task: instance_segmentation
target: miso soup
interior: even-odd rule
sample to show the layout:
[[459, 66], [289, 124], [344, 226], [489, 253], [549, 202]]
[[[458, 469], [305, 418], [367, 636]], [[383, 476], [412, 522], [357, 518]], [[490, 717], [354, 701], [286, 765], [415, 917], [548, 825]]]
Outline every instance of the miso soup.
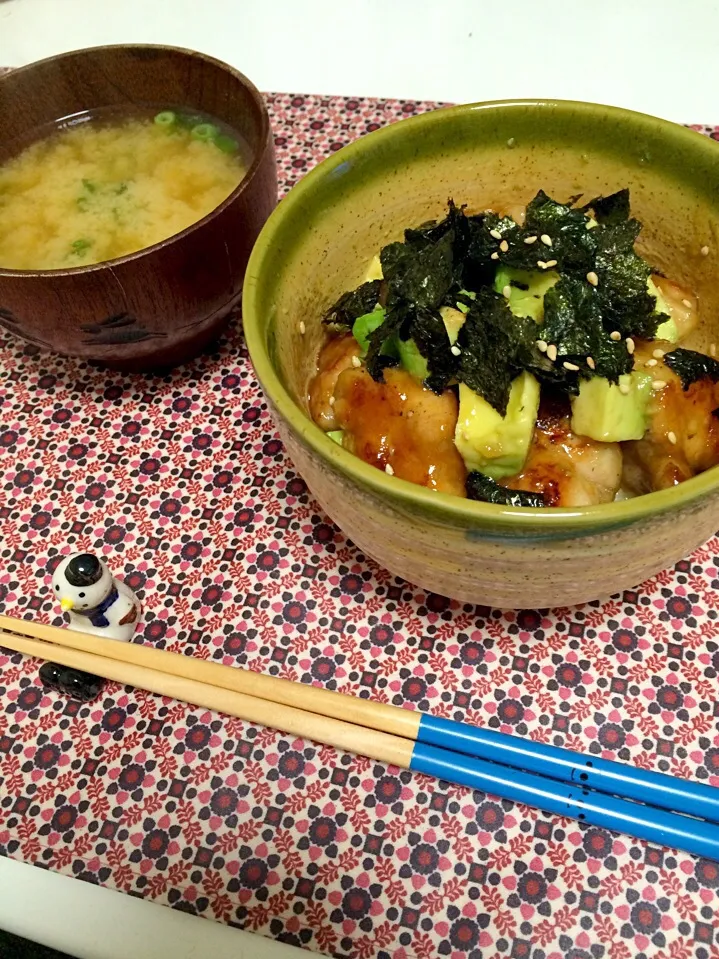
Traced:
[[90, 117], [69, 127], [54, 129], [0, 166], [0, 268], [22, 270], [48, 270], [87, 265], [130, 254], [176, 234], [211, 212], [234, 190], [247, 171], [248, 153], [236, 135], [215, 119], [167, 109], [153, 116], [119, 115]]

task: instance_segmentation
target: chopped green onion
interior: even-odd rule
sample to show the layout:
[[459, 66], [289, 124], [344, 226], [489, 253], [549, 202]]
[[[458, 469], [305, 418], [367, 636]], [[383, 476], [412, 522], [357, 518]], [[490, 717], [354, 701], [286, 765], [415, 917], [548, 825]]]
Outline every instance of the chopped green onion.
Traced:
[[205, 142], [213, 141], [219, 136], [219, 128], [213, 124], [207, 123], [200, 123], [193, 127], [191, 131], [191, 138], [197, 140]]
[[171, 128], [176, 124], [177, 120], [176, 114], [171, 111], [164, 111], [157, 114], [154, 118], [154, 123], [159, 126], [165, 128]]
[[214, 142], [216, 147], [222, 151], [229, 154], [238, 152], [239, 149], [239, 145], [237, 141], [231, 137], [221, 134], [215, 138]]
[[71, 244], [71, 255], [81, 256], [85, 254], [89, 248], [93, 245], [93, 241], [88, 239], [83, 238], [75, 241]]

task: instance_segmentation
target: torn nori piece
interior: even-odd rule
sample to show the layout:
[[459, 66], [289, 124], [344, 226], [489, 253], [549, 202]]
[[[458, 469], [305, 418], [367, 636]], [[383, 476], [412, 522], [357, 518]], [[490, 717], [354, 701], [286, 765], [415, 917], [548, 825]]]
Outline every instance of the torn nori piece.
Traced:
[[629, 249], [621, 250], [612, 245], [597, 254], [595, 270], [600, 280], [597, 289], [606, 331], [618, 330], [624, 337], [634, 335], [646, 339], [653, 339], [658, 326], [667, 319], [666, 315], [656, 312], [656, 299], [648, 293], [647, 282], [651, 274], [651, 268], [629, 245]]
[[553, 259], [557, 261], [556, 269], [560, 271], [578, 271], [584, 274], [592, 269], [596, 248], [596, 241], [592, 231], [587, 230], [587, 217], [582, 210], [554, 201], [541, 190], [527, 206], [524, 230], [525, 235], [537, 236], [548, 235], [553, 243], [549, 249], [541, 243], [529, 248], [533, 253], [535, 262], [532, 268], [536, 269], [538, 260], [548, 261]]
[[499, 233], [509, 246], [509, 250], [502, 254], [502, 264], [527, 269], [536, 269], [536, 255], [532, 256], [527, 246], [521, 242], [522, 232], [516, 221], [509, 217], [501, 217], [492, 212], [467, 218], [469, 233], [469, 240], [466, 252], [466, 259], [462, 275], [462, 286], [468, 290], [477, 290], [482, 286], [491, 284], [499, 260], [492, 260], [492, 254], [498, 254], [500, 240], [492, 236], [492, 231]]
[[390, 308], [399, 301], [403, 301], [420, 310], [437, 310], [442, 303], [453, 282], [453, 250], [454, 232], [449, 230], [435, 243], [426, 243], [420, 247], [403, 244], [401, 251], [395, 249], [397, 244], [390, 245], [391, 255], [384, 255], [387, 248], [381, 254], [383, 273], [388, 286], [387, 304]]
[[426, 311], [418, 311], [411, 325], [412, 337], [421, 355], [427, 362], [429, 373], [424, 382], [427, 387], [440, 396], [458, 371], [459, 359], [451, 352], [451, 346], [443, 320], [438, 313]]
[[[588, 220], [584, 210], [554, 200], [541, 190], [527, 206], [525, 224], [521, 227], [509, 217], [503, 217], [490, 213], [468, 219], [471, 238], [465, 275], [466, 285], [473, 289], [488, 282], [487, 273], [492, 276], [497, 264], [523, 270], [534, 271], [543, 269], [538, 263], [556, 260], [556, 270], [577, 271], [583, 276], [592, 269], [596, 250], [596, 239], [587, 228]], [[540, 239], [544, 234], [551, 239], [551, 247], [546, 246]], [[498, 244], [505, 240], [509, 249], [501, 251]], [[491, 235], [491, 231], [501, 233], [501, 241]], [[490, 260], [493, 253], [500, 255], [497, 260]]]
[[452, 232], [452, 255], [456, 281], [460, 283], [463, 264], [466, 257], [470, 241], [470, 224], [462, 208], [455, 205], [451, 197], [448, 201], [448, 214], [442, 221], [436, 221], [423, 225], [418, 228], [405, 230], [405, 244], [417, 248], [421, 248], [429, 244], [435, 244], [449, 233]]
[[471, 304], [464, 324], [459, 331], [457, 343], [461, 350], [457, 379], [482, 397], [503, 417], [506, 413], [512, 380], [531, 363], [534, 354], [540, 355], [536, 349], [537, 327], [531, 319], [513, 316], [505, 298], [491, 289], [485, 287], [478, 291], [476, 298]]
[[473, 471], [468, 474], [466, 482], [466, 490], [468, 498], [475, 500], [503, 505], [519, 507], [543, 507], [547, 504], [542, 494], [511, 489], [501, 486], [489, 477], [477, 471]]
[[585, 212], [591, 211], [599, 224], [614, 224], [629, 219], [630, 213], [630, 193], [626, 187], [606, 197], [600, 196], [593, 199], [583, 208]]
[[387, 245], [381, 249], [379, 256], [383, 275], [385, 279], [393, 274], [400, 260], [407, 255], [407, 245], [401, 241], [397, 241]]
[[714, 383], [719, 382], [719, 362], [711, 357], [698, 352], [680, 347], [664, 355], [664, 362], [680, 377], [683, 390], [687, 391], [694, 382], [706, 378], [711, 379]]
[[[612, 340], [603, 325], [600, 299], [595, 289], [587, 283], [565, 275], [544, 296], [544, 321], [540, 336], [548, 343], [556, 345], [558, 354], [556, 368], [563, 367], [562, 362], [567, 361], [579, 366], [580, 370], [567, 379], [570, 393], [576, 391], [576, 381], [579, 376], [586, 378], [596, 375], [617, 383], [619, 376], [631, 372], [634, 365], [633, 356], [629, 353], [625, 342]], [[594, 359], [595, 369], [591, 371], [586, 364], [586, 359], [589, 355]]]
[[634, 335], [647, 339], [653, 338], [659, 325], [667, 319], [666, 315], [656, 312], [656, 299], [648, 293], [647, 282], [653, 272], [648, 263], [635, 252], [634, 244], [641, 230], [641, 222], [630, 217], [629, 190], [622, 190], [608, 197], [595, 199], [590, 205], [599, 224], [591, 233], [596, 243], [595, 271], [599, 280], [597, 290], [607, 333], [617, 329], [624, 337]]
[[323, 322], [336, 326], [350, 327], [357, 318], [371, 312], [379, 301], [381, 280], [373, 280], [364, 283], [354, 290], [344, 293], [332, 307], [326, 312]]
[[454, 270], [456, 233], [451, 223], [465, 220], [464, 214], [451, 203], [449, 216], [443, 221], [415, 231], [408, 231], [410, 242], [389, 244], [381, 251], [380, 256], [387, 293], [385, 322], [368, 339], [367, 370], [376, 381], [383, 381], [383, 369], [398, 365], [392, 346], [396, 336], [403, 340], [414, 339], [420, 354], [427, 360], [429, 372], [425, 382], [428, 387], [437, 393], [443, 393], [458, 365], [439, 313], [439, 307], [448, 297], [450, 289], [455, 287]]

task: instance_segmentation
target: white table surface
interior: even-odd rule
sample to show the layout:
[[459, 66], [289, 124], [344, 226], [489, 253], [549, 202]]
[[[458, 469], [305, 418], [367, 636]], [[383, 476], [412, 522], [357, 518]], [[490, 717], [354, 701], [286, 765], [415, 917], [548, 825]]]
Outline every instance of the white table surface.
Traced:
[[17, 65], [78, 47], [119, 42], [157, 42], [192, 47], [222, 58], [246, 72], [261, 89], [465, 101], [540, 96], [607, 102], [686, 122], [719, 122], [716, 43], [719, 32], [719, 2], [713, 0], [466, 0], [113, 0], [0, 0], [0, 63]]
[[[719, 59], [715, 53], [719, 28], [719, 0], [556, 0], [552, 5], [531, 0], [178, 0], [0, 0], [0, 65], [17, 65], [83, 46], [127, 42], [165, 43], [200, 49], [239, 67], [263, 90], [416, 98], [458, 102], [536, 96], [589, 100], [632, 108], [681, 122], [719, 123]], [[299, 950], [21, 864], [0, 859], [0, 927], [86, 959], [204, 959], [281, 959], [299, 954]]]

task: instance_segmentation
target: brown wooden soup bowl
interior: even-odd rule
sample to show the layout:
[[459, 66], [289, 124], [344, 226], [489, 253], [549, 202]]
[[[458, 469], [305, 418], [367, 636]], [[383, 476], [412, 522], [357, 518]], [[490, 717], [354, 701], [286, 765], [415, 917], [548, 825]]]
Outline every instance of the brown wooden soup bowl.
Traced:
[[89, 266], [55, 270], [21, 271], [0, 268], [0, 325], [45, 349], [133, 371], [170, 367], [193, 358], [217, 335], [240, 296], [250, 250], [277, 200], [277, 173], [269, 117], [260, 93], [245, 76], [222, 62], [194, 51], [162, 46], [124, 45], [84, 49], [39, 61], [0, 77], [0, 163], [32, 140], [34, 131], [67, 116], [108, 107], [180, 107], [214, 116], [235, 129], [249, 146], [251, 165], [237, 188], [211, 213], [176, 235], [135, 253]]

